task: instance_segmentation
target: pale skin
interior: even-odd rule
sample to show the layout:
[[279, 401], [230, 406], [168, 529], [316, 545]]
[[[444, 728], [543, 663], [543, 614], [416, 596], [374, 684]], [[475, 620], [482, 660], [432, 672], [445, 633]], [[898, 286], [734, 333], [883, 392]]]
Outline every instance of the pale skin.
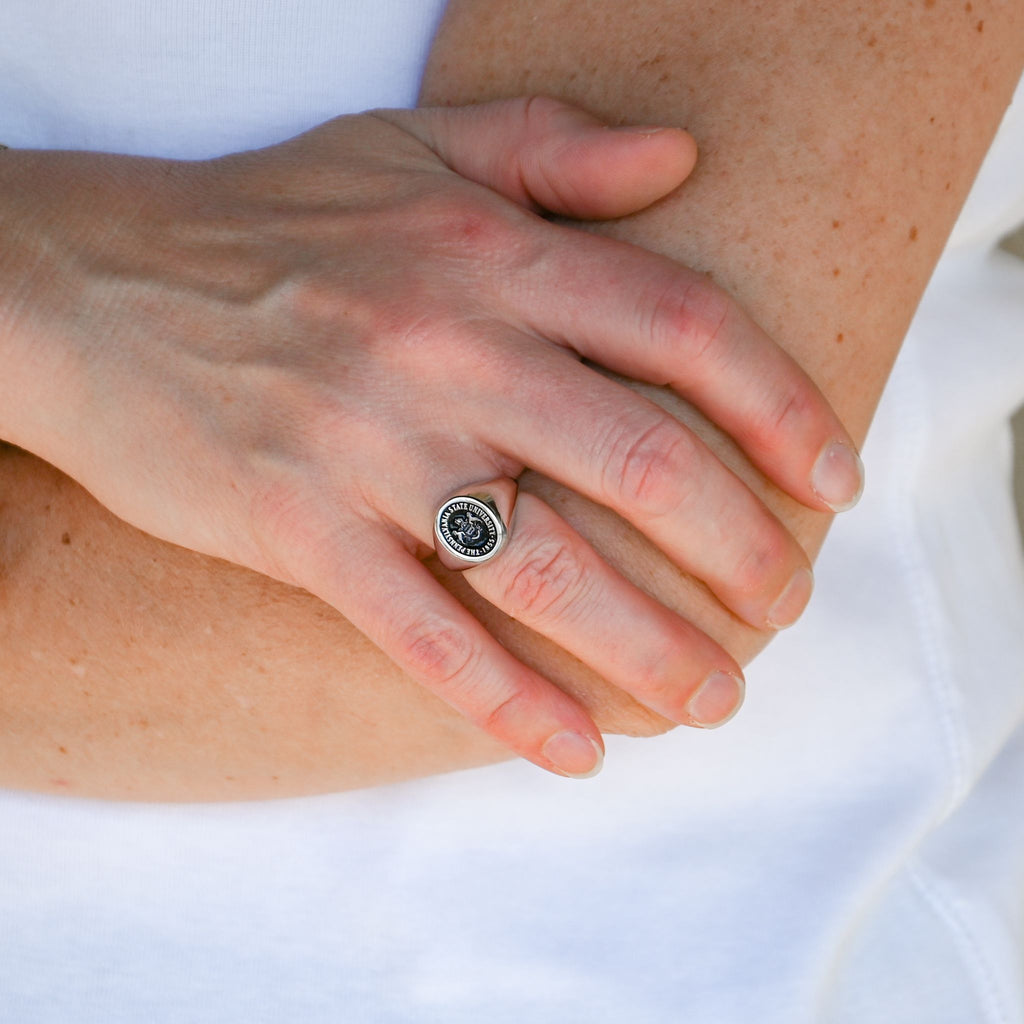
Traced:
[[[1021, 67], [1022, 17], [1008, 6], [975, 4], [971, 12], [875, 4], [857, 26], [829, 10], [805, 19], [789, 4], [755, 12], [734, 6], [638, 5], [625, 34], [612, 6], [590, 5], [584, 26], [561, 4], [453, 4], [424, 87], [431, 103], [542, 91], [575, 99], [607, 118], [687, 125], [703, 151], [697, 176], [677, 197], [614, 227], [615, 233], [712, 272], [813, 376], [859, 440], [905, 327]], [[3, 466], [7, 503], [2, 507], [4, 578], [6, 783], [54, 791], [177, 799], [248, 797], [335, 789], [451, 769], [493, 759], [500, 750], [398, 671], [334, 613], [308, 595], [249, 572], [154, 541], [115, 520], [70, 482], [27, 455], [7, 454]], [[616, 516], [532, 476], [529, 484], [616, 566], [709, 633], [737, 660], [745, 663], [768, 638], [729, 613]], [[670, 724], [534, 636], [489, 611], [453, 580], [488, 625], [523, 659], [577, 695], [606, 728], [652, 733]], [[786, 500], [688, 408], [675, 401], [672, 411], [696, 425], [812, 553], [822, 541], [829, 517]], [[523, 40], [508, 52], [488, 52], [486, 40]], [[570, 31], [578, 47], [552, 46]], [[980, 88], [966, 94], [962, 83], [973, 75]]]
[[[693, 165], [693, 142], [680, 129], [615, 130], [555, 100], [531, 99], [472, 107], [346, 116], [279, 146], [208, 162], [175, 162], [92, 154], [15, 152], [0, 165], [5, 237], [3, 435], [66, 471], [123, 519], [159, 537], [300, 586], [332, 605], [407, 672], [514, 751], [561, 775], [590, 773], [601, 753], [601, 735], [580, 704], [510, 655], [421, 565], [433, 512], [446, 494], [476, 482], [538, 466], [634, 522], [736, 614], [760, 628], [786, 626], [810, 596], [806, 555], [750, 490], [683, 426], [657, 406], [577, 360], [579, 356], [683, 390], [734, 437], [773, 480], [813, 507], [848, 503], [861, 485], [852, 443], [818, 391], [791, 360], [706, 278], [643, 250], [549, 223], [527, 210], [606, 218], [640, 209], [675, 188]], [[552, 508], [528, 493], [515, 506], [513, 545], [464, 578], [492, 604], [556, 643], [648, 708], [676, 722], [714, 726], [731, 713], [743, 688], [738, 664], [723, 649], [610, 568]]]

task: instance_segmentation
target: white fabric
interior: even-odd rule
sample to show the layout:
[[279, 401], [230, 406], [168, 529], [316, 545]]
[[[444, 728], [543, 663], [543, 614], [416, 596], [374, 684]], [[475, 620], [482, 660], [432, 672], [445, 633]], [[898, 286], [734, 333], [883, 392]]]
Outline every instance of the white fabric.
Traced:
[[445, 3], [441, 0], [106, 0], [3, 0], [0, 10], [0, 140], [13, 147], [74, 148], [200, 159], [280, 141], [339, 114], [382, 106], [413, 106], [429, 44]]
[[[991, 246], [1024, 208], [1024, 110], [1018, 103], [914, 323], [865, 453], [871, 485], [860, 507], [840, 519], [819, 563], [817, 596], [801, 625], [780, 637], [752, 667], [747, 707], [726, 730], [705, 734], [684, 729], [655, 741], [611, 740], [606, 773], [589, 783], [565, 783], [519, 763], [351, 795], [238, 806], [119, 805], [0, 793], [0, 1019], [17, 1024], [376, 1021], [396, 1024], [555, 1021], [723, 1024], [1024, 1024], [1024, 814], [1024, 571], [1009, 493], [1009, 413], [1024, 397], [1024, 266]], [[355, 4], [318, 0], [92, 0], [88, 3], [5, 0], [0, 15], [0, 138], [16, 145], [58, 145], [197, 156], [275, 141], [346, 109], [410, 103], [441, 0]]]

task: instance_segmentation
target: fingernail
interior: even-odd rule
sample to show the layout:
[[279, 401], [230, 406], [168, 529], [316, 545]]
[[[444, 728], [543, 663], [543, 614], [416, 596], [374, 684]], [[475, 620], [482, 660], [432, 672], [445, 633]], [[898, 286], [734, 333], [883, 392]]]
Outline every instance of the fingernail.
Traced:
[[863, 491], [864, 481], [863, 463], [854, 448], [842, 442], [833, 442], [822, 451], [812, 471], [811, 486], [817, 496], [835, 512], [847, 511], [857, 503]]
[[686, 708], [691, 724], [705, 729], [716, 728], [726, 723], [737, 713], [743, 702], [745, 693], [745, 685], [742, 679], [722, 671], [716, 671], [710, 675], [690, 699]]
[[766, 620], [767, 625], [774, 629], [784, 629], [794, 624], [803, 612], [811, 596], [813, 589], [813, 575], [809, 570], [802, 568], [796, 571], [769, 611]]
[[563, 731], [554, 735], [547, 740], [542, 749], [542, 754], [550, 761], [557, 771], [567, 777], [577, 779], [586, 779], [597, 775], [603, 766], [604, 754], [597, 742], [582, 734], [571, 731]]
[[624, 125], [620, 126], [612, 126], [611, 130], [618, 132], [630, 134], [644, 135], [648, 136], [657, 134], [666, 130], [665, 126]]

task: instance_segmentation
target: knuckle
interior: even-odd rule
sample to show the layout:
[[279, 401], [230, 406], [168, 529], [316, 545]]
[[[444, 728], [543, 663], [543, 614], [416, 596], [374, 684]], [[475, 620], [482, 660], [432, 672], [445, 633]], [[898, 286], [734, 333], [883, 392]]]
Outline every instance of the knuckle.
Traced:
[[760, 526], [750, 528], [745, 535], [748, 541], [745, 552], [733, 575], [733, 584], [739, 592], [748, 595], [758, 595], [766, 591], [779, 576], [781, 567], [785, 565], [789, 559], [790, 546], [781, 527], [772, 523], [766, 523]]
[[664, 704], [671, 699], [673, 693], [678, 690], [678, 680], [684, 660], [681, 656], [681, 646], [678, 638], [663, 633], [658, 639], [650, 639], [633, 655], [636, 659], [632, 675], [644, 694]]
[[608, 445], [604, 475], [604, 490], [614, 503], [621, 502], [633, 510], [652, 517], [668, 514], [678, 507], [683, 497], [681, 483], [694, 465], [696, 456], [692, 439], [675, 421], [666, 416], [660, 416], [655, 423], [638, 434], [633, 429], [620, 429], [618, 437]]
[[462, 261], [475, 262], [483, 260], [490, 262], [504, 257], [508, 250], [516, 245], [516, 234], [512, 219], [480, 195], [466, 191], [470, 186], [465, 189], [451, 190], [433, 194], [423, 199], [418, 214], [422, 228], [437, 254]]
[[782, 440], [805, 437], [808, 422], [813, 418], [818, 408], [816, 396], [809, 382], [796, 382], [787, 387], [774, 389], [766, 395], [761, 413], [751, 428], [751, 443], [762, 449], [774, 449]]
[[568, 537], [548, 536], [533, 542], [517, 538], [520, 551], [516, 564], [502, 584], [503, 609], [515, 618], [526, 622], [546, 620], [567, 615], [574, 604], [584, 598], [588, 590], [588, 575], [582, 560]]
[[457, 685], [465, 686], [474, 676], [481, 660], [481, 651], [468, 635], [450, 622], [441, 620], [420, 620], [409, 627], [399, 636], [396, 645], [400, 660], [415, 678], [425, 681], [432, 687], [447, 688]]
[[659, 637], [648, 637], [644, 644], [631, 653], [631, 663], [629, 667], [630, 691], [646, 713], [640, 725], [649, 726], [649, 720], [660, 723], [663, 715], [674, 722], [686, 721], [685, 706], [693, 691], [693, 679], [699, 674], [704, 663], [699, 651], [687, 643], [680, 635], [665, 630]]
[[522, 691], [515, 691], [497, 698], [493, 705], [474, 719], [476, 724], [490, 734], [508, 743], [513, 743], [517, 725], [526, 717], [530, 717], [529, 695]]
[[659, 347], [678, 352], [682, 342], [688, 361], [702, 361], [720, 355], [726, 325], [730, 316], [731, 301], [724, 292], [703, 276], [695, 275], [682, 289], [675, 281], [655, 299], [650, 320], [650, 332], [653, 342]]

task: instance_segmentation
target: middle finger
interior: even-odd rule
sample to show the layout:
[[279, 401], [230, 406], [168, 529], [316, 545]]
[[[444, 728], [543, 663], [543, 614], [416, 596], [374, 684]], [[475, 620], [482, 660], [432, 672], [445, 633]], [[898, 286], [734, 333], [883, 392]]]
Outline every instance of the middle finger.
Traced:
[[794, 623], [809, 600], [813, 583], [809, 562], [801, 547], [751, 490], [689, 429], [654, 403], [580, 363], [560, 349], [523, 338], [507, 341], [506, 367], [498, 372], [506, 386], [487, 408], [479, 408], [474, 418], [483, 439], [496, 449], [619, 513], [666, 553], [680, 567], [706, 583], [727, 608], [757, 629], [779, 629]]

